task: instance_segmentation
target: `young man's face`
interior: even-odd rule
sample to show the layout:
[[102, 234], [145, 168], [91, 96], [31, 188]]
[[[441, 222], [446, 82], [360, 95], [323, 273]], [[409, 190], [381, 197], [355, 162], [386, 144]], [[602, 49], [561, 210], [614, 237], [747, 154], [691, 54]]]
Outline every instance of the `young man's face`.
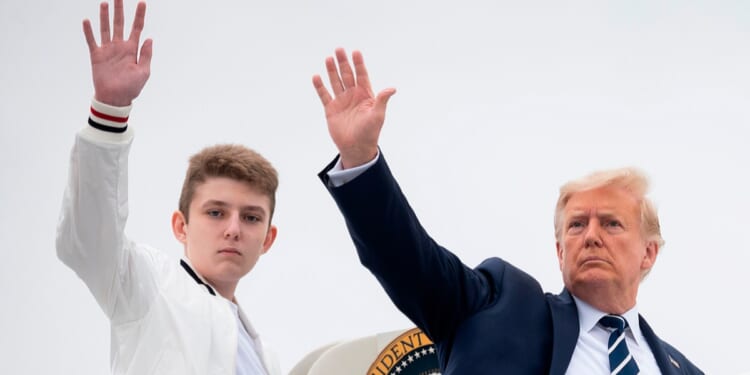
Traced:
[[178, 240], [184, 244], [186, 256], [199, 274], [220, 289], [224, 289], [228, 286], [233, 290], [239, 280], [253, 268], [260, 256], [266, 253], [273, 243], [276, 235], [276, 227], [270, 225], [270, 197], [258, 192], [247, 183], [223, 177], [212, 177], [196, 187], [189, 209], [189, 220], [185, 220], [180, 211], [176, 212], [173, 217], [173, 229]]
[[592, 295], [597, 291], [606, 290], [620, 297], [627, 305], [634, 304], [642, 274], [653, 266], [658, 252], [658, 247], [654, 242], [646, 241], [642, 234], [639, 203], [628, 191], [610, 187], [605, 187], [573, 194], [564, 209], [561, 237], [561, 241], [557, 243], [559, 261], [565, 285], [573, 294], [581, 298]]

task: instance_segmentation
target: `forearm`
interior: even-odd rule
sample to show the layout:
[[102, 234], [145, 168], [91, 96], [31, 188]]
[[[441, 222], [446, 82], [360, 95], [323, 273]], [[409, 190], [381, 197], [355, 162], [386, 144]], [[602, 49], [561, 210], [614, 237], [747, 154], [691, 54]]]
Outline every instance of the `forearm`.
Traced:
[[473, 311], [487, 302], [488, 286], [485, 279], [461, 263], [457, 257], [437, 244], [422, 227], [383, 160], [355, 179], [337, 188], [327, 185], [343, 214], [352, 238], [357, 248], [361, 262], [376, 276], [396, 305], [411, 319], [435, 339], [440, 339], [444, 332], [448, 332]]
[[[61, 215], [57, 232], [57, 253], [59, 258], [76, 272], [85, 282], [105, 312], [110, 315], [115, 296], [112, 290], [116, 281], [117, 270], [124, 260], [127, 241], [124, 235], [124, 229], [127, 217], [127, 159], [133, 133], [124, 126], [122, 132], [103, 131], [88, 125], [77, 134], [70, 158], [69, 178], [63, 201]], [[99, 107], [100, 113], [108, 113], [115, 117], [127, 114], [122, 111], [107, 111], [107, 107]]]

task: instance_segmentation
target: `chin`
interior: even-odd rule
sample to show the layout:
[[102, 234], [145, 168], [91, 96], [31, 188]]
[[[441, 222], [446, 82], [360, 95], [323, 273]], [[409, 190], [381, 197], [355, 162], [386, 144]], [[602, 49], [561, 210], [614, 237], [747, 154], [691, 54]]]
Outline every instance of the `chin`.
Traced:
[[574, 283], [594, 283], [604, 281], [611, 280], [613, 274], [609, 271], [598, 267], [587, 267], [579, 270], [574, 274], [569, 275], [570, 280]]
[[250, 270], [245, 267], [240, 266], [235, 264], [221, 264], [216, 266], [213, 271], [214, 276], [219, 280], [227, 281], [238, 280], [247, 274]]
[[601, 273], [591, 273], [580, 276], [574, 280], [573, 279], [573, 284], [577, 286], [578, 289], [594, 289], [607, 287], [613, 284], [611, 276]]

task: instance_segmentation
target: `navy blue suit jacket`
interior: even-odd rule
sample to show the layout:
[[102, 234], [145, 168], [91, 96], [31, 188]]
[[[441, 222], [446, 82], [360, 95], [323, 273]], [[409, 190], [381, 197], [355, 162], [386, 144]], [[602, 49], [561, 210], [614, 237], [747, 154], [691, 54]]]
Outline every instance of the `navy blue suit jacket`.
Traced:
[[[467, 267], [453, 254], [436, 243], [421, 226], [381, 155], [377, 163], [355, 179], [339, 187], [329, 186], [327, 173], [337, 160], [328, 165], [319, 175], [341, 210], [361, 261], [375, 276], [398, 308], [429, 336], [436, 345], [442, 374], [565, 374], [578, 338], [579, 324], [575, 302], [566, 290], [558, 295], [543, 292], [538, 282], [531, 276], [499, 258], [487, 259], [474, 269]], [[663, 374], [704, 374], [677, 350], [656, 336], [641, 316], [640, 325]]]

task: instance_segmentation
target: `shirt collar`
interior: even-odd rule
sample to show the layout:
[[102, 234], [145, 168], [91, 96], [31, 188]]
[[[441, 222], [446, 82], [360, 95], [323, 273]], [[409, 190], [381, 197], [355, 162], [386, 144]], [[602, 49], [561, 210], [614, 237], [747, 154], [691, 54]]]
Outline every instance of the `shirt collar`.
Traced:
[[[595, 328], [602, 317], [609, 314], [597, 309], [585, 302], [575, 296], [573, 296], [578, 311], [579, 325], [584, 332], [590, 332]], [[641, 345], [643, 338], [640, 328], [639, 319], [638, 308], [637, 303], [633, 308], [620, 315], [627, 321], [633, 338], [638, 345]]]

